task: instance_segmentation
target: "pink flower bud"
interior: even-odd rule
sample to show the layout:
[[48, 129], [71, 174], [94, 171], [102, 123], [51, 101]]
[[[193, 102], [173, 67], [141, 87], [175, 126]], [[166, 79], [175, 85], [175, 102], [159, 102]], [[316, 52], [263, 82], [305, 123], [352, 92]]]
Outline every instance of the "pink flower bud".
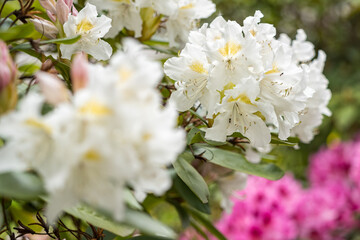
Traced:
[[58, 33], [58, 30], [55, 25], [51, 22], [41, 18], [37, 17], [29, 20], [34, 24], [36, 30], [40, 33], [47, 37], [47, 38], [52, 39], [56, 38]]
[[7, 45], [4, 42], [0, 41], [0, 115], [12, 109], [16, 106], [17, 98], [17, 94], [16, 85], [15, 81], [17, 72], [16, 67], [8, 51]]
[[0, 91], [1, 91], [10, 83], [15, 81], [16, 73], [16, 67], [8, 51], [7, 45], [4, 42], [0, 41]]
[[39, 0], [39, 2], [41, 5], [46, 11], [50, 19], [55, 22], [56, 20], [56, 4], [55, 0]]
[[71, 76], [73, 87], [73, 91], [75, 92], [83, 88], [87, 85], [89, 76], [88, 75], [88, 64], [87, 55], [83, 53], [78, 53], [74, 58], [71, 68]]
[[55, 75], [40, 71], [36, 73], [36, 79], [37, 79], [40, 86], [40, 88], [47, 101], [51, 104], [55, 105], [69, 100], [70, 96], [70, 95], [67, 89], [62, 81]]
[[56, 11], [57, 17], [60, 23], [63, 24], [67, 21], [69, 13], [70, 13], [71, 6], [68, 6], [66, 2], [63, 0], [58, 0], [56, 3]]

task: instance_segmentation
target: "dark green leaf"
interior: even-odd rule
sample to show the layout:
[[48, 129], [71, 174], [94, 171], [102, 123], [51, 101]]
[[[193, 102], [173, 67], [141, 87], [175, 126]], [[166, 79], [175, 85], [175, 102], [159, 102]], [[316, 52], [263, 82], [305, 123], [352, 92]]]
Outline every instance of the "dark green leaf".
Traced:
[[286, 140], [282, 140], [278, 138], [279, 137], [274, 134], [272, 134], [271, 139], [271, 144], [274, 144], [286, 146], [294, 146], [298, 144], [299, 143], [299, 139], [294, 137], [290, 137]]
[[142, 212], [129, 209], [128, 208], [125, 214], [124, 221], [127, 225], [128, 225], [138, 229], [143, 233], [149, 235], [155, 236], [159, 236], [171, 238], [175, 238], [176, 236], [175, 232], [173, 230], [162, 223], [154, 219], [150, 216]]
[[174, 168], [176, 171], [178, 175], [182, 180], [191, 190], [203, 203], [207, 203], [208, 201], [209, 195], [210, 195], [208, 187], [202, 176], [193, 167], [190, 163], [186, 161], [183, 155], [180, 155], [176, 162], [173, 163]]
[[37, 175], [30, 173], [4, 173], [0, 175], [0, 195], [5, 196], [10, 198], [23, 199], [33, 199], [44, 193], [43, 185], [41, 179]]
[[188, 145], [201, 142], [205, 142], [211, 145], [216, 146], [221, 146], [226, 144], [226, 142], [220, 142], [209, 140], [208, 141], [205, 137], [205, 132], [195, 127], [191, 129], [187, 135], [187, 143]]
[[73, 44], [77, 42], [77, 41], [81, 39], [81, 35], [79, 35], [74, 37], [68, 38], [64, 38], [56, 39], [46, 40], [42, 41], [39, 43], [40, 45], [53, 43], [60, 44]]
[[203, 203], [190, 189], [179, 177], [175, 177], [174, 180], [174, 184], [175, 188], [182, 198], [191, 206], [198, 210], [207, 214], [210, 214], [210, 208], [208, 203]]
[[190, 215], [196, 220], [200, 223], [212, 234], [217, 238], [220, 240], [227, 240], [223, 234], [212, 224], [212, 222], [205, 217], [199, 212], [189, 207], [187, 209]]
[[171, 202], [175, 208], [180, 218], [182, 227], [184, 229], [186, 228], [190, 225], [190, 221], [189, 216], [187, 212], [185, 210], [180, 204], [173, 202]]
[[202, 154], [202, 157], [206, 158], [209, 162], [231, 169], [243, 172], [245, 173], [262, 177], [272, 180], [277, 180], [283, 177], [284, 173], [280, 168], [273, 164], [267, 164], [263, 163], [255, 164], [248, 162], [242, 154], [231, 151], [225, 150], [205, 144], [193, 144], [193, 148], [196, 154]]
[[10, 28], [9, 29], [0, 31], [0, 39], [2, 39], [4, 41], [11, 41], [19, 39], [23, 39], [29, 36], [34, 31], [34, 27], [33, 24], [23, 24], [21, 25], [17, 25]]
[[114, 221], [109, 218], [90, 208], [85, 206], [80, 206], [78, 207], [69, 209], [66, 212], [75, 217], [83, 220], [93, 225], [104, 229], [117, 235], [123, 236], [127, 236], [133, 233], [134, 229], [123, 224]]

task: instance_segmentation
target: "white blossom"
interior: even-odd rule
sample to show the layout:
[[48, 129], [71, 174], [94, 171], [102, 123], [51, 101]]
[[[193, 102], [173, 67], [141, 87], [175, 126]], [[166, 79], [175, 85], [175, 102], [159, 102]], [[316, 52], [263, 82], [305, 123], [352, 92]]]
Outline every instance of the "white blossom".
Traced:
[[23, 100], [20, 109], [1, 119], [0, 136], [6, 138], [7, 142], [0, 152], [0, 172], [31, 169], [37, 171], [42, 178], [49, 196], [49, 203], [47, 207], [47, 215], [51, 222], [63, 211], [82, 202], [111, 213], [118, 220], [122, 218], [124, 206], [123, 196], [124, 188], [131, 186], [137, 196], [146, 196], [147, 192], [161, 196], [171, 185], [171, 177], [167, 169], [185, 146], [185, 133], [176, 127], [177, 121], [177, 112], [172, 105], [162, 106], [160, 95], [156, 88], [162, 77], [161, 64], [147, 58], [143, 48], [133, 40], [125, 40], [124, 51], [115, 54], [109, 65], [105, 67], [99, 64], [87, 65], [89, 79], [86, 86], [76, 91], [70, 101], [58, 103], [50, 113], [42, 115], [41, 110], [43, 99], [37, 95], [29, 95]]
[[[242, 26], [233, 21], [226, 21], [221, 17], [217, 17], [210, 25], [204, 24], [199, 30], [190, 32], [188, 42], [178, 57], [171, 58], [164, 63], [165, 73], [175, 81], [176, 90], [172, 94], [171, 99], [176, 105], [178, 110], [185, 111], [189, 109], [198, 101], [206, 111], [206, 116], [209, 120], [210, 126], [206, 131], [206, 138], [217, 141], [226, 141], [227, 137], [237, 132], [248, 138], [251, 146], [257, 148], [267, 148], [271, 140], [271, 133], [276, 133], [280, 139], [284, 140], [293, 135], [299, 136], [302, 141], [308, 141], [312, 139], [314, 130], [321, 122], [322, 114], [330, 114], [326, 106], [330, 98], [330, 92], [327, 88], [327, 80], [322, 73], [325, 59], [321, 51], [318, 60], [311, 61], [314, 56], [314, 46], [306, 40], [306, 36], [303, 30], [298, 31], [296, 40], [292, 41], [285, 35], [280, 35], [279, 39], [275, 38], [276, 30], [272, 25], [259, 22], [263, 16], [260, 11], [256, 11], [254, 16], [246, 18]], [[197, 69], [202, 71], [192, 71], [192, 65], [197, 62]]]
[[79, 52], [85, 52], [91, 55], [98, 60], [105, 60], [109, 59], [112, 53], [112, 47], [108, 43], [103, 40], [101, 40], [109, 30], [111, 27], [111, 19], [103, 15], [99, 17], [95, 6], [87, 3], [85, 7], [76, 15], [78, 16], [69, 15], [67, 22], [65, 22], [63, 26], [66, 37], [70, 38], [79, 35], [82, 37], [76, 43], [68, 45], [62, 44], [60, 46], [61, 53], [63, 58], [70, 59], [73, 54]]

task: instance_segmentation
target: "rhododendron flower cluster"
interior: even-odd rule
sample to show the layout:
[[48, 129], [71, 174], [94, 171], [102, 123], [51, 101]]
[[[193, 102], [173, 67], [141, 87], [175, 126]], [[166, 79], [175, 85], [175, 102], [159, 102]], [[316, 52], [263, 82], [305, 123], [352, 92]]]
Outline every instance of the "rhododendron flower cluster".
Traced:
[[275, 38], [276, 30], [272, 25], [259, 22], [263, 15], [258, 10], [253, 17], [246, 18], [242, 26], [233, 21], [225, 21], [220, 15], [210, 25], [205, 24], [197, 31], [192, 31], [189, 36], [189, 41], [178, 57], [171, 58], [164, 65], [166, 74], [176, 82], [176, 91], [172, 93], [171, 100], [176, 103], [178, 111], [185, 111], [190, 109], [198, 100], [206, 110], [206, 117], [211, 120], [210, 126], [206, 131], [206, 139], [224, 142], [227, 136], [237, 132], [248, 138], [252, 147], [266, 147], [270, 142], [272, 132], [277, 132], [280, 139], [284, 140], [291, 136], [298, 136], [302, 141], [307, 142], [313, 138], [313, 131], [321, 122], [322, 114], [330, 115], [330, 111], [326, 107], [331, 95], [327, 87], [328, 82], [322, 73], [326, 56], [323, 51], [319, 51], [317, 58], [313, 59], [315, 55], [314, 46], [306, 40], [306, 36], [303, 30], [298, 30], [296, 40], [291, 42], [286, 35], [281, 35], [279, 39]]
[[[151, 31], [159, 26], [160, 26], [158, 34], [168, 40], [171, 46], [182, 45], [186, 42], [190, 31], [195, 29], [199, 20], [208, 17], [215, 12], [215, 6], [211, 0], [126, 0], [122, 0], [118, 1], [110, 0], [90, 0], [91, 3], [95, 4], [98, 8], [107, 12], [109, 17], [113, 19], [113, 25], [106, 37], [115, 37], [124, 28], [134, 32], [134, 37], [148, 37], [146, 31]], [[144, 29], [144, 25], [148, 28], [150, 29]]]
[[[53, 220], [63, 210], [83, 202], [108, 211], [120, 220], [123, 215], [123, 193], [126, 186], [131, 186], [139, 200], [143, 200], [147, 193], [162, 195], [171, 185], [171, 179], [165, 167], [173, 162], [184, 147], [184, 132], [176, 127], [176, 110], [170, 105], [162, 108], [160, 95], [155, 88], [162, 76], [161, 64], [145, 57], [141, 45], [129, 39], [124, 42], [124, 52], [116, 53], [107, 67], [97, 64], [85, 65], [87, 73], [83, 75], [85, 84], [76, 91], [68, 102], [66, 98], [55, 98], [59, 101], [50, 101], [57, 104], [54, 110], [44, 115], [41, 111], [45, 98], [37, 93], [31, 93], [22, 100], [19, 109], [2, 117], [0, 124], [0, 135], [6, 139], [7, 143], [0, 151], [0, 172], [34, 170], [42, 176], [46, 189], [50, 195], [48, 210], [48, 217]], [[47, 78], [57, 78], [53, 75], [38, 73], [39, 81], [51, 81]], [[74, 79], [82, 78], [79, 73]]]

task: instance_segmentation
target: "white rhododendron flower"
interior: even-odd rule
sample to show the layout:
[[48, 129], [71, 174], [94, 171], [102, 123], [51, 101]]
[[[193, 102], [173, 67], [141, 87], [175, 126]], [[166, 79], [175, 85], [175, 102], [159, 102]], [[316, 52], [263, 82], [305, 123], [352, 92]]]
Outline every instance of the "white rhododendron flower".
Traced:
[[61, 44], [60, 47], [61, 53], [63, 58], [70, 59], [73, 54], [79, 52], [85, 52], [91, 55], [98, 60], [105, 60], [109, 59], [112, 53], [112, 47], [108, 43], [103, 40], [101, 40], [110, 29], [112, 20], [109, 18], [103, 15], [99, 17], [95, 6], [87, 3], [85, 7], [76, 15], [78, 16], [69, 15], [67, 22], [64, 23], [64, 31], [67, 38], [75, 37], [79, 34], [82, 38], [75, 43], [69, 45]]
[[166, 29], [165, 35], [167, 38], [171, 46], [183, 45], [187, 41], [189, 32], [197, 27], [198, 21], [196, 20], [207, 18], [216, 11], [216, 5], [209, 0], [181, 0], [179, 1], [175, 1], [176, 6], [172, 14], [168, 14], [168, 18], [165, 23]]
[[108, 16], [112, 19], [112, 26], [106, 36], [110, 38], [114, 37], [124, 28], [135, 32], [135, 37], [140, 37], [142, 28], [142, 20], [140, 14], [140, 9], [138, 6], [137, 1], [129, 0], [90, 0], [90, 2], [96, 6], [100, 10], [104, 10], [108, 12]]
[[[143, 28], [155, 28], [153, 33], [150, 29], [151, 35], [145, 37], [150, 37], [160, 25], [157, 37], [163, 38], [169, 42], [170, 46], [183, 46], [187, 40], [190, 31], [196, 29], [200, 19], [207, 18], [216, 11], [216, 5], [210, 0], [119, 0], [89, 0], [92, 4], [96, 5], [98, 9], [104, 11], [112, 20], [112, 27], [106, 37], [114, 37], [124, 28], [134, 32], [134, 38], [142, 37]], [[144, 12], [141, 11], [143, 8]]]
[[7, 141], [6, 147], [0, 148], [0, 172], [15, 171], [23, 171], [40, 165], [47, 161], [47, 157], [52, 150], [52, 137], [54, 133], [54, 130], [51, 124], [51, 119], [48, 117], [43, 117], [41, 114], [41, 109], [45, 99], [37, 94], [33, 93], [30, 94], [20, 103], [18, 111], [9, 113], [0, 119], [0, 136]]
[[259, 148], [267, 147], [271, 140], [271, 132], [277, 133], [280, 139], [284, 140], [293, 135], [298, 136], [303, 141], [307, 142], [312, 139], [315, 128], [321, 124], [322, 114], [330, 115], [330, 111], [326, 108], [331, 95], [327, 87], [328, 82], [322, 73], [326, 54], [320, 51], [318, 59], [312, 60], [314, 56], [314, 46], [306, 40], [306, 35], [303, 30], [298, 30], [297, 38], [293, 42], [283, 34], [279, 39], [275, 39], [276, 29], [270, 24], [259, 23], [263, 16], [260, 11], [256, 11], [255, 15], [245, 19], [242, 27], [234, 21], [225, 21], [222, 17], [218, 17], [209, 25], [205, 24], [197, 31], [190, 32], [189, 41], [178, 57], [171, 58], [164, 63], [165, 74], [176, 81], [175, 86], [177, 90], [172, 93], [171, 101], [175, 103], [179, 111], [185, 111], [191, 108], [198, 100], [206, 111], [206, 116], [210, 121], [210, 126], [206, 131], [206, 138], [217, 141], [226, 141], [227, 136], [237, 132], [248, 138], [252, 147]]
[[[76, 91], [70, 101], [59, 103], [51, 113], [41, 115], [42, 98], [32, 95], [25, 97], [19, 110], [10, 114], [2, 120], [0, 134], [8, 141], [0, 153], [0, 172], [30, 169], [37, 171], [42, 177], [46, 188], [50, 196], [46, 215], [53, 221], [63, 210], [82, 202], [109, 212], [117, 219], [122, 219], [124, 206], [123, 195], [124, 187], [131, 186], [138, 199], [143, 199], [147, 193], [162, 195], [171, 185], [171, 177], [167, 169], [182, 151], [185, 145], [185, 133], [177, 127], [177, 111], [172, 105], [162, 106], [162, 99], [156, 87], [162, 77], [161, 64], [146, 57], [146, 51], [134, 40], [127, 39], [124, 43], [124, 52], [115, 53], [109, 65], [105, 67], [99, 64], [86, 66], [89, 71], [87, 85]], [[12, 124], [11, 130], [7, 130], [8, 124]], [[14, 148], [20, 144], [23, 148]], [[1, 162], [6, 158], [7, 164]]]

